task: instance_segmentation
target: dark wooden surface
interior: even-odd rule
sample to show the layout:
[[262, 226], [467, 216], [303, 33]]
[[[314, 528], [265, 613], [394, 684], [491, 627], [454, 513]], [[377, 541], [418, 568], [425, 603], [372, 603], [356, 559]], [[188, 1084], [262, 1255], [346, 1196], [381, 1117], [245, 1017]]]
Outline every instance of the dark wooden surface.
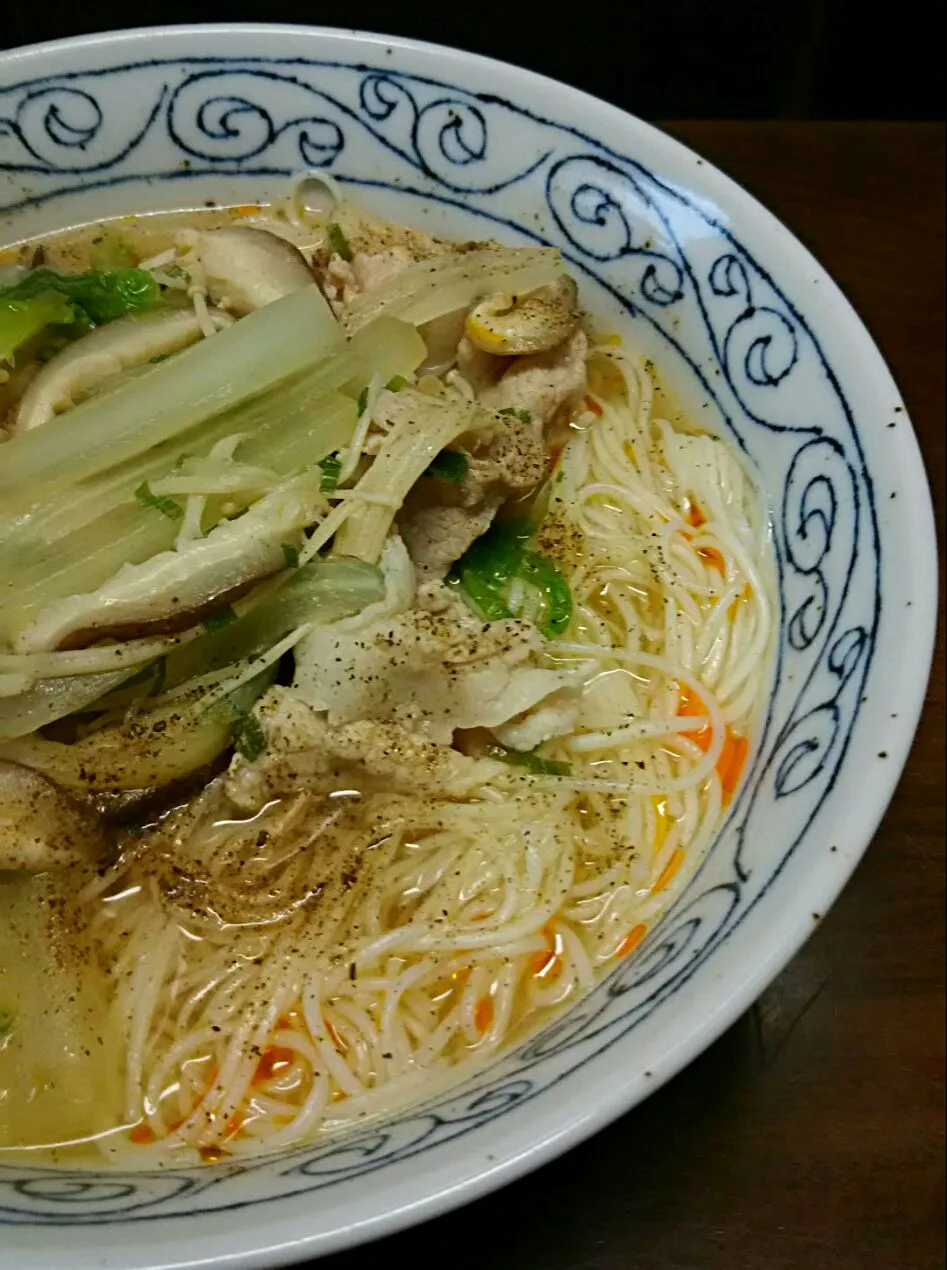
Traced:
[[[657, 1095], [574, 1152], [511, 1187], [424, 1227], [319, 1263], [320, 1270], [374, 1270], [400, 1263], [451, 1270], [936, 1270], [944, 1267], [944, 1030], [945, 684], [942, 622], [929, 698], [915, 746], [893, 804], [853, 881], [807, 945], [752, 1010], [703, 1056]], [[737, 179], [784, 219], [830, 270], [866, 320], [898, 379], [924, 450], [938, 510], [943, 514], [945, 454], [944, 127], [920, 125], [701, 122], [667, 124], [669, 130]]]
[[507, 0], [480, 0], [476, 5], [421, 0], [399, 5], [383, 0], [323, 0], [317, 5], [299, 0], [179, 0], [137, 0], [133, 8], [116, 0], [85, 0], [80, 4], [38, 4], [33, 0], [12, 0], [3, 6], [0, 48], [124, 27], [203, 22], [316, 23], [434, 41], [513, 62], [564, 80], [648, 119], [670, 114], [692, 118], [819, 118], [924, 120], [944, 118], [942, 46], [934, 36], [938, 0], [899, 0], [897, 11], [866, 21], [860, 0], [792, 0], [762, 17], [758, 0], [731, 0], [714, 6], [702, 0], [679, 0], [661, 6], [611, 5], [605, 21], [584, 14], [569, 21], [514, 21]]

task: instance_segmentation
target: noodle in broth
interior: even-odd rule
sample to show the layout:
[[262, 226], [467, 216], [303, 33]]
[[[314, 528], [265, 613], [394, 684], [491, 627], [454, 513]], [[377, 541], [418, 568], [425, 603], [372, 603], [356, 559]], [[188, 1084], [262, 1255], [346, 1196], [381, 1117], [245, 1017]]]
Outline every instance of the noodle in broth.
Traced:
[[[766, 507], [736, 449], [673, 415], [648, 363], [583, 318], [583, 386], [545, 420], [546, 467], [538, 488], [500, 508], [489, 534], [529, 519], [528, 563], [479, 601], [455, 565], [447, 580], [411, 559], [410, 500], [399, 494], [392, 509], [364, 478], [393, 448], [399, 418], [378, 424], [379, 404], [413, 390], [370, 378], [360, 394], [357, 425], [334, 470], [339, 481], [303, 538], [286, 552], [294, 567], [344, 539], [358, 548], [373, 513], [389, 517], [380, 555], [385, 595], [363, 610], [293, 635], [251, 712], [253, 733], [227, 767], [207, 770], [202, 787], [121, 829], [113, 862], [71, 866], [78, 893], [72, 922], [107, 986], [104, 1029], [119, 1039], [105, 1127], [95, 1135], [97, 1152], [121, 1166], [212, 1161], [276, 1149], [398, 1109], [486, 1060], [576, 999], [638, 945], [697, 867], [741, 779], [770, 672], [774, 619], [772, 556]], [[440, 649], [431, 665], [460, 701], [465, 673], [489, 676], [494, 654], [475, 642], [493, 638], [508, 621], [511, 641], [531, 639], [529, 658], [499, 646], [513, 686], [519, 674], [554, 673], [553, 688], [499, 723], [454, 723], [397, 686], [432, 642]], [[373, 291], [353, 288], [357, 234], [332, 222], [323, 283], [343, 322]], [[368, 715], [344, 716], [352, 684], [330, 678], [328, 649], [354, 673], [379, 642], [394, 649]], [[420, 368], [410, 382], [436, 402], [477, 404], [489, 395], [453, 356], [444, 367]], [[316, 259], [327, 228], [294, 198], [280, 228]], [[334, 750], [329, 765], [310, 757], [326, 718], [334, 729], [350, 726], [359, 761]], [[184, 238], [144, 263], [175, 285]], [[181, 493], [186, 516], [199, 527], [213, 496]], [[478, 456], [466, 430], [454, 444], [470, 471]], [[0, 756], [25, 763], [23, 741], [10, 740]], [[413, 245], [389, 231], [380, 252]], [[273, 226], [273, 210], [260, 209], [253, 223]], [[564, 594], [569, 612], [550, 616]], [[529, 413], [514, 405], [499, 420]]]

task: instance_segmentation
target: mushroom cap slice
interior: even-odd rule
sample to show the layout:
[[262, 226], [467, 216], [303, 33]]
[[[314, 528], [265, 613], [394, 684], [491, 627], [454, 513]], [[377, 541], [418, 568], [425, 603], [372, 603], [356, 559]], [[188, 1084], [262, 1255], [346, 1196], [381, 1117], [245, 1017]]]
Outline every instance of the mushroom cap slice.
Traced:
[[314, 274], [299, 249], [288, 241], [266, 230], [247, 226], [234, 226], [204, 232], [199, 236], [195, 250], [204, 274], [204, 284], [213, 303], [225, 302], [229, 312], [242, 316], [314, 282]]
[[107, 848], [107, 838], [98, 815], [72, 797], [43, 775], [25, 766], [0, 759], [0, 870], [36, 873], [89, 862], [101, 857]]

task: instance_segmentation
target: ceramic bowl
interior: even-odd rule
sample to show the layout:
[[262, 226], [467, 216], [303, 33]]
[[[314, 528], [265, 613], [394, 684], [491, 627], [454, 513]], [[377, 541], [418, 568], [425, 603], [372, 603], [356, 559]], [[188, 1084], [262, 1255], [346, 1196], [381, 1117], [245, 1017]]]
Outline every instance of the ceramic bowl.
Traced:
[[590, 305], [611, 318], [657, 364], [687, 405], [745, 450], [770, 497], [778, 562], [779, 636], [774, 679], [751, 769], [703, 865], [639, 949], [572, 1009], [474, 1077], [384, 1122], [254, 1162], [150, 1173], [62, 1170], [27, 1161], [0, 1166], [0, 1265], [21, 1270], [275, 1266], [328, 1252], [415, 1223], [498, 1187], [587, 1137], [664, 1083], [731, 1024], [796, 952], [849, 877], [887, 805], [911, 743], [929, 671], [937, 585], [931, 506], [918, 448], [895, 384], [861, 322], [826, 273], [782, 225], [723, 174], [657, 130], [591, 97], [513, 67], [430, 45], [318, 29], [235, 26], [151, 30], [68, 41], [0, 55], [0, 242], [118, 213], [257, 200], [282, 192], [299, 169], [325, 167], [380, 213], [457, 236], [555, 244], [568, 258]]

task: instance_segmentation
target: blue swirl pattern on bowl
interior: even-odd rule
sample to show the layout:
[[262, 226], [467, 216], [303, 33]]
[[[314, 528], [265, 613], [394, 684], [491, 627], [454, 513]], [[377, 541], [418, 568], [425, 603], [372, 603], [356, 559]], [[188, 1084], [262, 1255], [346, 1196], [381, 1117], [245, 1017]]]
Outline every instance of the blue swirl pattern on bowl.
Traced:
[[[705, 863], [640, 949], [583, 1000], [490, 1068], [440, 1096], [391, 1119], [273, 1157], [210, 1168], [129, 1174], [0, 1164], [0, 1223], [75, 1225], [134, 1221], [225, 1209], [330, 1187], [457, 1139], [551, 1091], [569, 1073], [621, 1039], [674, 993], [749, 914], [804, 839], [835, 781], [860, 707], [880, 615], [880, 553], [872, 487], [855, 424], [836, 378], [812, 332], [764, 270], [707, 208], [631, 159], [560, 123], [538, 117], [521, 105], [386, 68], [302, 59], [188, 59], [148, 61], [27, 81], [0, 90], [0, 168], [24, 183], [24, 194], [0, 212], [40, 206], [79, 190], [156, 180], [183, 182], [208, 175], [271, 176], [324, 166], [357, 185], [378, 186], [463, 208], [497, 227], [560, 247], [573, 265], [663, 338], [670, 366], [686, 364], [750, 460], [764, 461], [773, 508], [781, 614], [775, 679], [755, 762], [713, 850], [713, 882]], [[498, 195], [516, 184], [548, 215], [549, 231], [540, 236], [533, 218], [511, 219]], [[785, 799], [793, 800], [793, 833], [774, 850], [769, 813]], [[390, 183], [377, 180], [377, 146], [399, 173]], [[256, 1190], [241, 1184], [252, 1173]]]

